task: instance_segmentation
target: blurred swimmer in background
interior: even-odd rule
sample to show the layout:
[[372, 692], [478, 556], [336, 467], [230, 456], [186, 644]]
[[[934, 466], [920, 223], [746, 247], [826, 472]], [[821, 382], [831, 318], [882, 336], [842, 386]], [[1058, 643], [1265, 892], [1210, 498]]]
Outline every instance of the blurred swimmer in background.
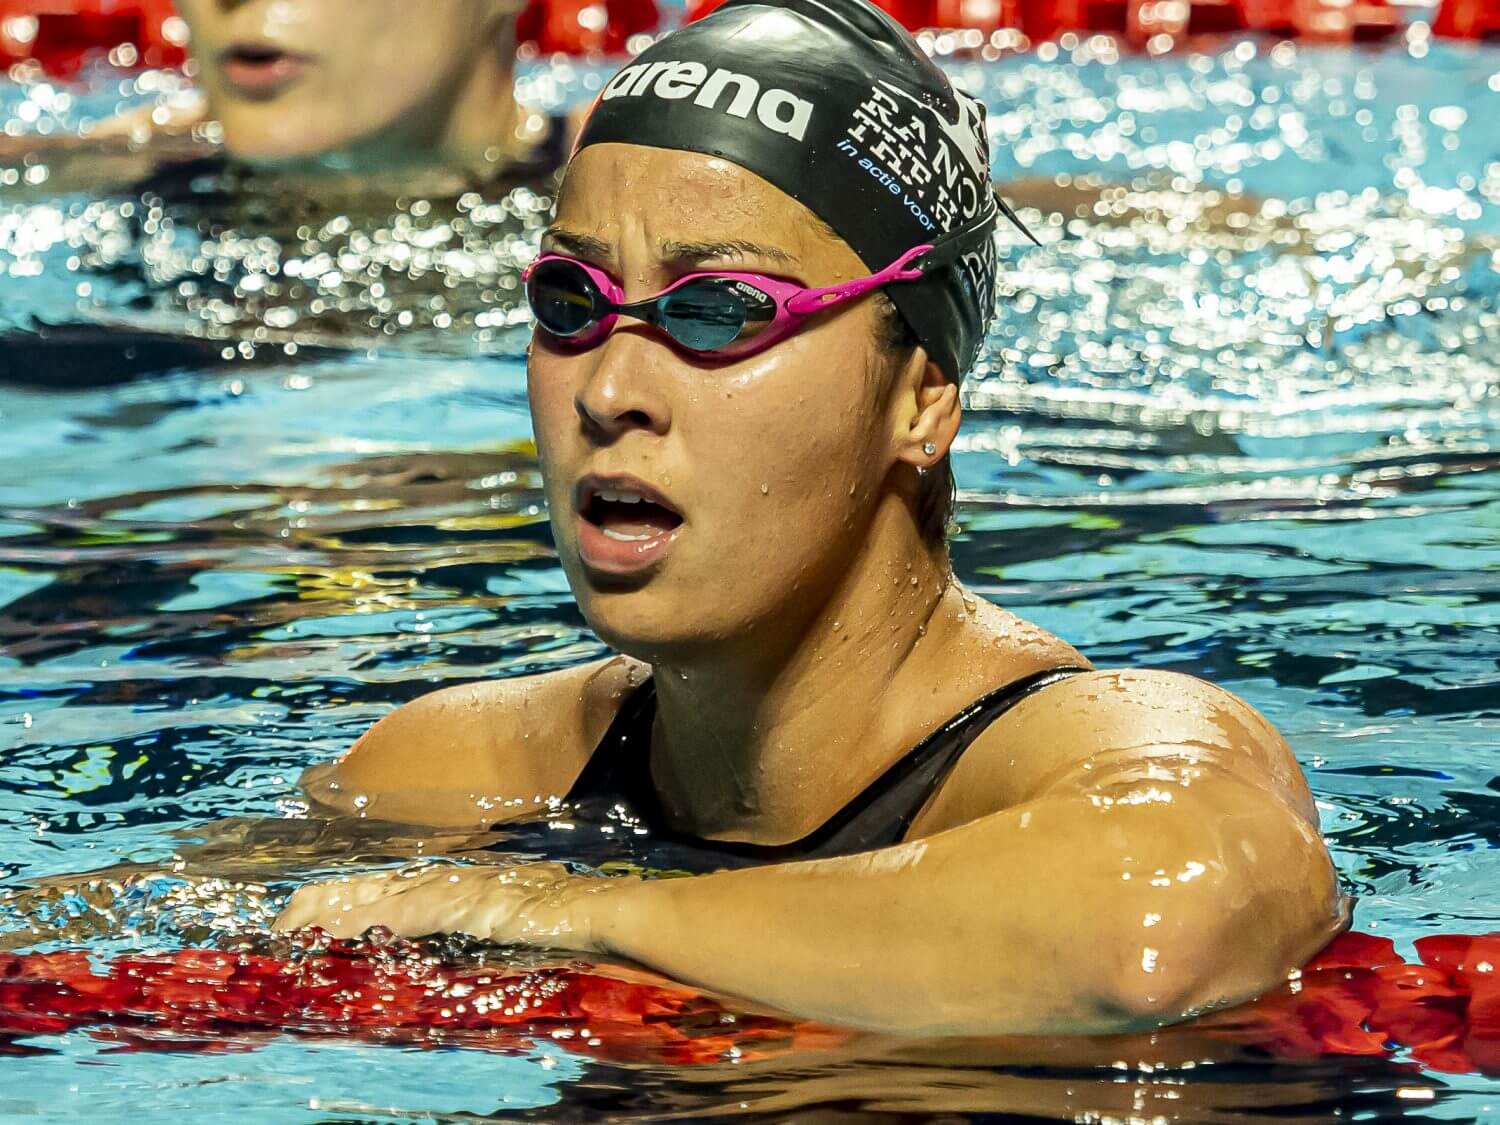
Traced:
[[[182, 0], [198, 87], [186, 101], [150, 106], [107, 120], [78, 136], [0, 138], [0, 163], [44, 163], [49, 174], [8, 203], [78, 191], [122, 201], [113, 216], [95, 207], [77, 225], [79, 273], [107, 277], [71, 315], [59, 316], [54, 302], [13, 303], [0, 342], [0, 380], [64, 386], [114, 382], [179, 368], [283, 360], [282, 345], [295, 343], [306, 361], [323, 348], [390, 346], [397, 336], [428, 349], [463, 350], [490, 343], [485, 321], [505, 328], [509, 311], [521, 312], [518, 275], [551, 211], [551, 194], [572, 133], [569, 118], [522, 107], [514, 92], [517, 26], [524, 0], [447, 0], [431, 5], [399, 0]], [[324, 261], [311, 279], [299, 279], [295, 259]], [[202, 243], [183, 237], [196, 228]]]
[[525, 0], [448, 0], [430, 5], [398, 0], [180, 0], [178, 7], [191, 32], [190, 51], [198, 88], [174, 104], [146, 106], [102, 121], [78, 138], [17, 137], [6, 144], [11, 153], [36, 148], [53, 160], [50, 191], [60, 190], [58, 177], [81, 181], [90, 169], [55, 159], [59, 148], [107, 158], [87, 187], [99, 187], [101, 177], [135, 179], [163, 163], [214, 154], [261, 167], [339, 173], [366, 173], [387, 169], [460, 172], [472, 182], [544, 163], [555, 168], [562, 150], [555, 120], [518, 105], [514, 92], [517, 21]]
[[475, 171], [531, 161], [544, 130], [545, 119], [522, 111], [513, 93], [517, 17], [523, 0], [447, 0], [433, 5], [401, 0], [251, 0], [180, 0], [180, 10], [189, 27], [206, 117], [218, 122], [224, 150], [238, 159], [273, 162], [331, 161], [340, 169], [436, 163]]

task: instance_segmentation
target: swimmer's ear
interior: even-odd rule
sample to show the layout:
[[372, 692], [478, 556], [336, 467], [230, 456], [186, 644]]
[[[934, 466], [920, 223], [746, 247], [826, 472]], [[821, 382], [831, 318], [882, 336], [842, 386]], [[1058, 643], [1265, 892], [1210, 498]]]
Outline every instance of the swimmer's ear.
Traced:
[[913, 350], [903, 381], [904, 385], [898, 393], [897, 441], [896, 455], [898, 459], [918, 468], [929, 468], [946, 457], [957, 434], [961, 419], [961, 408], [958, 388], [927, 355], [925, 349], [919, 346]]

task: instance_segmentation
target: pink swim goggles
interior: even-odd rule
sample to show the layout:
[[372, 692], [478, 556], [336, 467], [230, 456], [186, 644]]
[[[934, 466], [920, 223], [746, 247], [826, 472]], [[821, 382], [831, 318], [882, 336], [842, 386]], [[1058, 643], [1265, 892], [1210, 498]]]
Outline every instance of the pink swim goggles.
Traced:
[[625, 303], [623, 289], [606, 273], [589, 263], [561, 254], [543, 254], [523, 272], [528, 302], [540, 328], [562, 345], [582, 351], [598, 346], [611, 333], [619, 316], [629, 316], [657, 329], [683, 350], [705, 358], [734, 359], [756, 354], [799, 330], [810, 317], [892, 283], [917, 280], [930, 270], [950, 264], [995, 217], [992, 213], [929, 244], [916, 246], [875, 274], [819, 289], [753, 273], [727, 271], [690, 273], [652, 298]]

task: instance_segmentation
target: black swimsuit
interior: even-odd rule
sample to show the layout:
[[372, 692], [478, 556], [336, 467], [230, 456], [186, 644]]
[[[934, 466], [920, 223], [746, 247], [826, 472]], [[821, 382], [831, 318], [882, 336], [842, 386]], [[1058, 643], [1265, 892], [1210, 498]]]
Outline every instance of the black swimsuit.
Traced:
[[746, 862], [770, 863], [851, 854], [897, 843], [969, 746], [993, 722], [1025, 698], [1087, 669], [1066, 666], [1028, 675], [980, 698], [916, 745], [817, 830], [792, 844], [767, 846], [706, 840], [671, 830], [651, 779], [650, 748], [656, 705], [654, 685], [649, 680], [629, 696], [567, 797], [568, 804], [583, 808], [603, 800], [611, 803], [612, 819], [650, 837], [653, 844], [672, 844], [674, 852], [700, 860], [685, 865], [700, 868], [717, 856], [723, 866], [741, 866]]

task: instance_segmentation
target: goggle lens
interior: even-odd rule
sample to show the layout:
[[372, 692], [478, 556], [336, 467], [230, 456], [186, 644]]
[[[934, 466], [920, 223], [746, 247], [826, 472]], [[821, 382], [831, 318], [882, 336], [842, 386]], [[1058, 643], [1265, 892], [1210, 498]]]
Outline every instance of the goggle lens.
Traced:
[[622, 310], [654, 323], [681, 347], [694, 352], [710, 354], [754, 337], [774, 321], [778, 309], [774, 298], [741, 278], [707, 277], [691, 280], [647, 303], [617, 309], [603, 294], [586, 269], [574, 261], [555, 259], [540, 263], [529, 275], [526, 285], [527, 300], [540, 327], [556, 338], [573, 341], [583, 337], [605, 317]]
[[582, 335], [599, 320], [600, 293], [586, 272], [574, 264], [562, 261], [542, 262], [531, 274], [527, 281], [527, 299], [536, 320], [549, 334], [566, 339]]
[[656, 315], [658, 324], [682, 347], [699, 352], [713, 352], [750, 338], [772, 321], [776, 306], [768, 296], [747, 283], [730, 279], [705, 279], [691, 282], [664, 295], [657, 303]]

